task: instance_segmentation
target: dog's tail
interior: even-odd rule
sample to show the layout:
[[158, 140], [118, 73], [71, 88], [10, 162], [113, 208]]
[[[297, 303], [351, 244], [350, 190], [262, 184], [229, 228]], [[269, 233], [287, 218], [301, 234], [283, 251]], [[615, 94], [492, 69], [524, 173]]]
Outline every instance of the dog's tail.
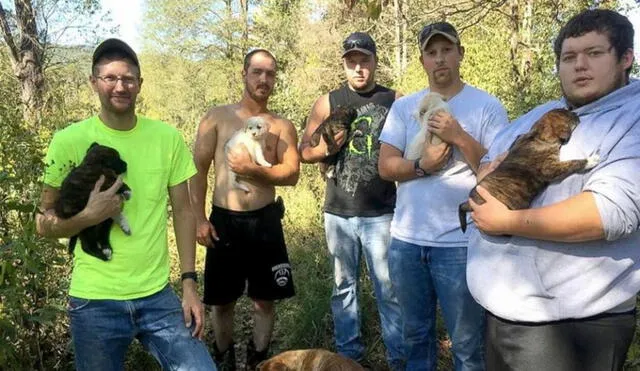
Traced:
[[73, 254], [78, 237], [78, 235], [73, 235], [75, 236], [70, 237], [68, 245], [68, 249], [69, 253], [73, 256]]
[[468, 201], [464, 201], [466, 202], [460, 204], [458, 209], [459, 219], [460, 225], [463, 233], [465, 233], [467, 228], [467, 222], [466, 213], [472, 211], [472, 210]]

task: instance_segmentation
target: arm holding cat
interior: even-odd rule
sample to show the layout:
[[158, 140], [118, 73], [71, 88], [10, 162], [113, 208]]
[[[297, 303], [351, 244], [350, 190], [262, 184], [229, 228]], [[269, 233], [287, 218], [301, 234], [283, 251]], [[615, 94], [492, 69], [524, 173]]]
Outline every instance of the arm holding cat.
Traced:
[[480, 186], [476, 190], [487, 201], [483, 204], [479, 205], [470, 199], [470, 203], [473, 210], [471, 216], [479, 230], [487, 234], [496, 235], [506, 234], [536, 239], [563, 242], [578, 242], [604, 239], [605, 235], [603, 224], [592, 192], [585, 191], [558, 203], [538, 208], [519, 210], [510, 210], [485, 189]]
[[[189, 189], [186, 181], [169, 188], [169, 195], [172, 207], [175, 234], [181, 272], [192, 272], [196, 271], [195, 266], [195, 235], [196, 225], [195, 218], [190, 205], [189, 198]], [[195, 325], [192, 336], [202, 339], [204, 332], [204, 308], [198, 296], [196, 288], [196, 283], [190, 279], [186, 279], [182, 281], [183, 296], [182, 303], [184, 320], [187, 327], [190, 327], [192, 320], [195, 321]]]
[[640, 168], [640, 158], [637, 154], [637, 136], [628, 135], [619, 142], [612, 152], [607, 153], [605, 162], [599, 164], [588, 176], [581, 192], [565, 200], [538, 208], [513, 211], [509, 210], [485, 190], [479, 187], [480, 195], [487, 201], [484, 205], [470, 204], [475, 211], [471, 214], [479, 229], [488, 234], [509, 234], [538, 239], [565, 242], [600, 240], [612, 241], [636, 232], [640, 224], [640, 173], [630, 170]]
[[[307, 121], [304, 133], [300, 143], [299, 150], [300, 158], [303, 163], [316, 163], [323, 160], [327, 157], [327, 144], [322, 136], [321, 136], [319, 144], [315, 147], [311, 147], [310, 143], [312, 135], [319, 126], [330, 114], [330, 108], [329, 95], [326, 94], [317, 99], [312, 108], [311, 113]], [[346, 141], [346, 137], [343, 130], [335, 135], [334, 139], [338, 145], [338, 149], [342, 147]], [[329, 153], [330, 156], [335, 153]]]
[[115, 193], [123, 185], [122, 176], [119, 176], [112, 186], [106, 190], [101, 192], [100, 189], [105, 180], [101, 175], [90, 195], [87, 204], [81, 212], [70, 218], [66, 219], [62, 219], [56, 216], [54, 209], [55, 204], [60, 196], [58, 189], [45, 184], [42, 191], [40, 209], [43, 212], [36, 215], [36, 230], [41, 236], [51, 238], [64, 238], [76, 235], [85, 228], [96, 225], [109, 218], [115, 217], [120, 214], [123, 200], [121, 196]]
[[205, 204], [206, 192], [208, 184], [208, 172], [215, 155], [217, 139], [217, 129], [214, 117], [216, 117], [216, 108], [213, 108], [203, 117], [198, 127], [197, 135], [194, 147], [194, 161], [198, 172], [189, 181], [189, 189], [191, 206], [196, 219], [196, 239], [198, 243], [204, 246], [213, 246], [213, 241], [219, 239], [213, 226], [206, 217], [205, 210]]
[[296, 184], [299, 178], [300, 160], [297, 148], [297, 133], [292, 123], [287, 120], [276, 118], [277, 125], [280, 129], [279, 131], [276, 152], [278, 162], [271, 167], [264, 167], [257, 164], [252, 161], [245, 147], [240, 151], [231, 151], [227, 158], [230, 169], [239, 175], [251, 178], [271, 185], [280, 186], [292, 186]]

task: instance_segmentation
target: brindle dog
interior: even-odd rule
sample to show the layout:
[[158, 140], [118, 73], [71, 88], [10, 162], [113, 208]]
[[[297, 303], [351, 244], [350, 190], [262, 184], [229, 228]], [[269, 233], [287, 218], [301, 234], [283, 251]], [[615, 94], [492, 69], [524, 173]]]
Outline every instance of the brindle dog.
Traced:
[[[101, 188], [102, 192], [113, 185], [119, 175], [127, 171], [127, 163], [121, 159], [118, 152], [113, 148], [93, 143], [89, 148], [82, 162], [72, 170], [63, 181], [60, 190], [60, 196], [55, 205], [54, 209], [57, 216], [64, 219], [70, 218], [82, 211], [86, 205], [93, 189], [100, 176], [104, 174], [105, 180]], [[83, 229], [79, 234], [71, 237], [69, 241], [69, 251], [72, 255], [78, 238], [80, 238], [82, 250], [88, 254], [106, 261], [111, 260], [112, 250], [109, 240], [109, 232], [115, 219], [109, 218], [99, 224]], [[131, 231], [124, 216], [120, 214], [116, 219], [125, 234], [130, 235]], [[126, 199], [130, 198], [132, 190], [124, 183], [117, 192]]]
[[[351, 131], [351, 123], [356, 119], [357, 115], [356, 109], [344, 107], [337, 107], [318, 127], [311, 136], [310, 145], [315, 148], [319, 143], [321, 136], [327, 144], [328, 153], [332, 153], [338, 150], [338, 145], [333, 137], [341, 131], [345, 131], [347, 138], [347, 143], [355, 136], [363, 134], [357, 130]], [[336, 177], [335, 168], [337, 160], [337, 154], [332, 154], [321, 162], [327, 165], [325, 171], [323, 166], [320, 167], [323, 176], [328, 179]]]
[[[587, 159], [564, 161], [560, 161], [559, 155], [561, 145], [567, 143], [579, 121], [578, 115], [565, 109], [555, 109], [546, 113], [536, 122], [528, 133], [522, 135], [515, 141], [504, 160], [499, 164], [497, 168], [486, 176], [478, 183], [504, 204], [511, 210], [526, 209], [537, 195], [552, 182], [557, 181], [575, 172], [591, 169], [599, 163], [599, 157], [596, 153]], [[459, 205], [459, 218], [462, 231], [465, 232], [467, 224], [466, 212], [472, 211], [469, 202], [467, 201]], [[469, 197], [479, 204], [484, 204], [485, 200], [476, 191], [476, 186], [471, 190]]]
[[323, 349], [308, 349], [306, 350], [294, 350], [285, 352], [275, 356], [261, 363], [257, 366], [257, 370], [262, 371], [364, 371], [364, 368], [354, 361], [350, 359]]

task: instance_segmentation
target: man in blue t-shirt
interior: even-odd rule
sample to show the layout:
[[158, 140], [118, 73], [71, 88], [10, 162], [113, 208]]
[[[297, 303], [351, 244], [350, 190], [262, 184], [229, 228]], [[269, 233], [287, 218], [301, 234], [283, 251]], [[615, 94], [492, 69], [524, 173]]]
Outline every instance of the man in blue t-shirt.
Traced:
[[[495, 97], [461, 81], [459, 68], [465, 53], [455, 28], [445, 21], [424, 26], [418, 37], [422, 63], [429, 80], [429, 88], [400, 99], [393, 104], [380, 137], [381, 145], [379, 167], [381, 178], [399, 182], [395, 212], [391, 226], [392, 239], [389, 254], [389, 266], [403, 315], [404, 338], [407, 354], [407, 370], [435, 370], [437, 350], [435, 337], [436, 303], [440, 302], [445, 324], [451, 338], [456, 370], [484, 370], [484, 311], [472, 298], [466, 284], [466, 260], [468, 240], [461, 230], [457, 214], [457, 206], [467, 199], [469, 192], [476, 183], [476, 172], [480, 161], [497, 132], [508, 123], [506, 111]], [[428, 119], [429, 131], [436, 134], [443, 140], [442, 144], [425, 146], [421, 157], [414, 161], [402, 157], [421, 128], [415, 114], [422, 99], [429, 91], [441, 94], [447, 101], [452, 114], [439, 111]]]

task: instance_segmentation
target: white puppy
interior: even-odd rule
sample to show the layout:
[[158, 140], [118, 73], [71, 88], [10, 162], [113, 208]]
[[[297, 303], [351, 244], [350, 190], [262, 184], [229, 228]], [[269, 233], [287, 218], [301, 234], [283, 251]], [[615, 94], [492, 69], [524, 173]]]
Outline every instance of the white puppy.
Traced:
[[[244, 129], [237, 130], [225, 144], [225, 160], [230, 151], [237, 150], [239, 145], [244, 145], [253, 161], [262, 166], [269, 167], [273, 165], [265, 160], [263, 150], [263, 146], [269, 129], [269, 125], [264, 118], [258, 116], [254, 116], [247, 119]], [[229, 184], [231, 188], [239, 188], [249, 193], [249, 188], [237, 180], [237, 174], [228, 169], [228, 174]]]
[[439, 111], [451, 112], [449, 107], [442, 95], [434, 92], [429, 92], [422, 99], [415, 114], [416, 118], [420, 124], [420, 130], [414, 137], [404, 154], [404, 158], [411, 160], [415, 160], [421, 157], [425, 145], [436, 145], [443, 142], [441, 138], [434, 134], [428, 131], [428, 121], [430, 117]]

